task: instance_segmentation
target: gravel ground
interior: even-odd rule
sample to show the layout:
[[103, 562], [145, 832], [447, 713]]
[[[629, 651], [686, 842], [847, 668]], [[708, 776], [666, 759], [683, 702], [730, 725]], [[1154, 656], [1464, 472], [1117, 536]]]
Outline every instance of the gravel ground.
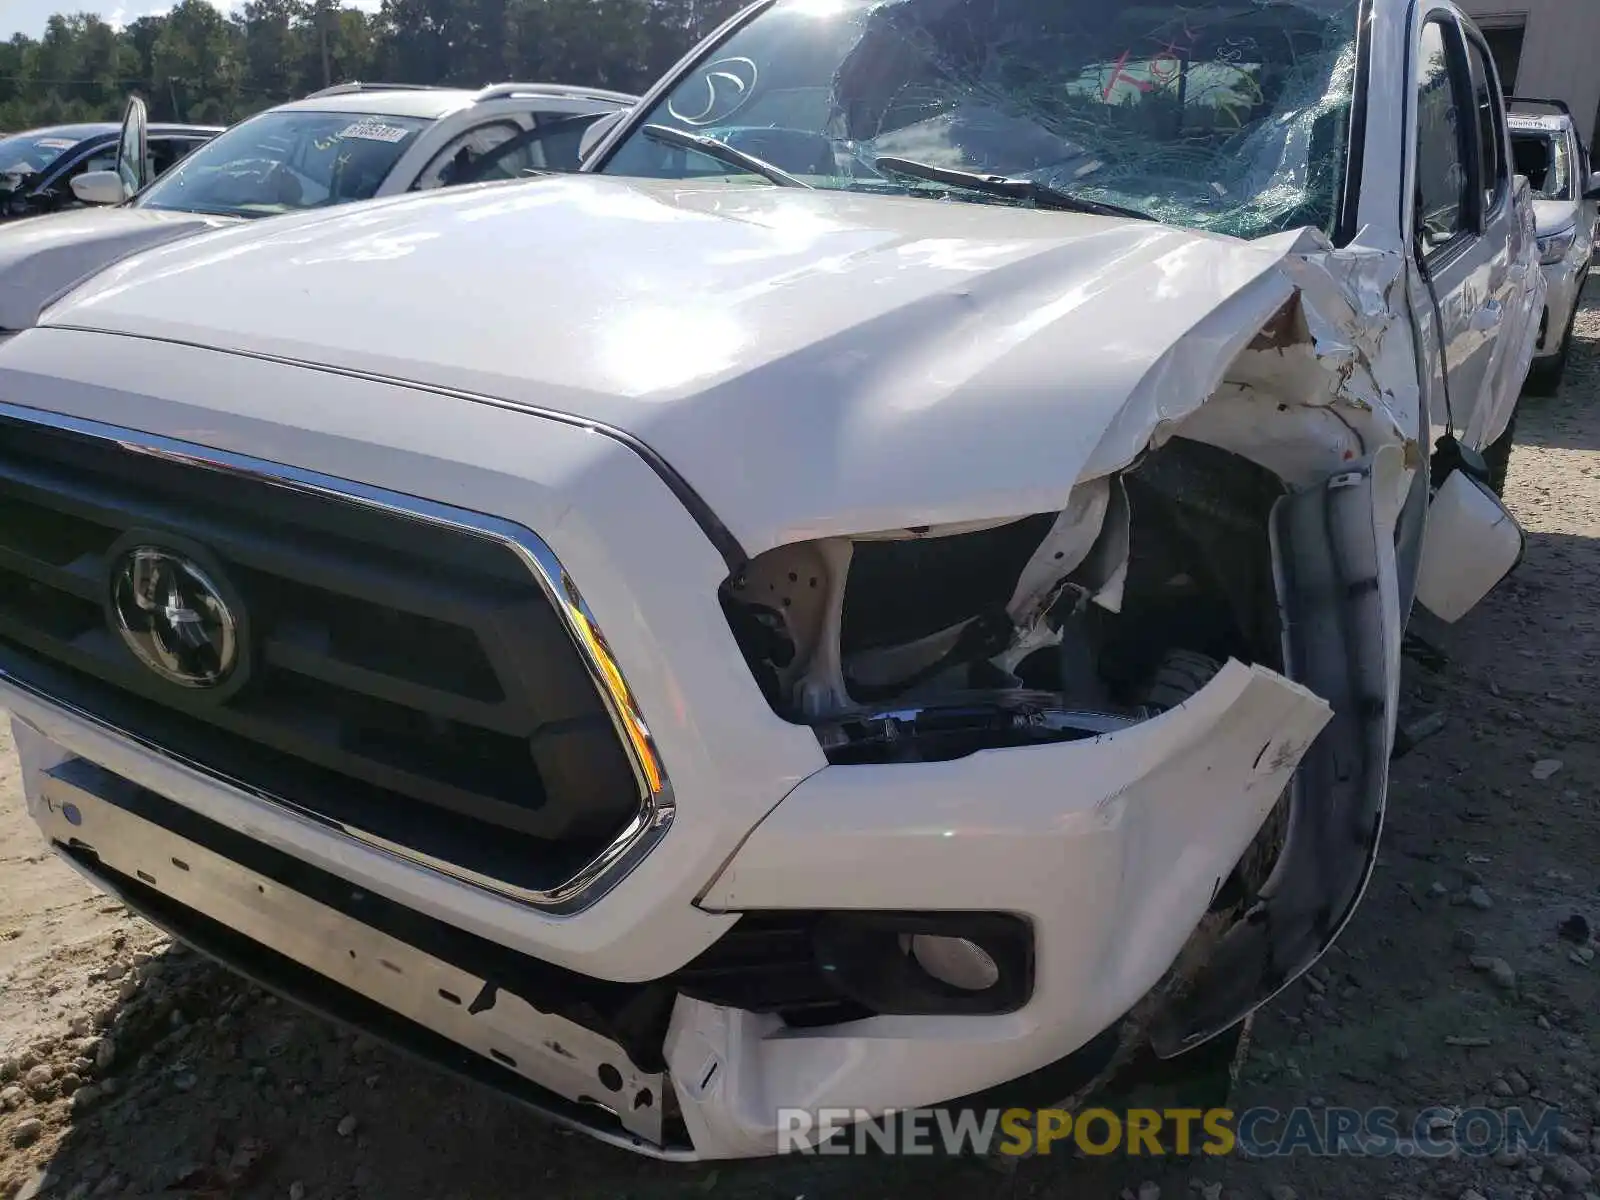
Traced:
[[0, 1196], [152, 1196], [495, 1198], [529, 1195], [817, 1199], [821, 1197], [1182, 1197], [1521, 1200], [1600, 1195], [1600, 974], [1590, 929], [1600, 917], [1599, 741], [1594, 737], [1600, 537], [1600, 296], [1591, 291], [1567, 385], [1556, 399], [1525, 401], [1507, 495], [1529, 534], [1527, 559], [1516, 575], [1460, 626], [1421, 629], [1436, 652], [1408, 656], [1404, 722], [1418, 731], [1444, 723], [1395, 765], [1385, 849], [1366, 902], [1332, 954], [1259, 1018], [1233, 1106], [1392, 1106], [1407, 1118], [1432, 1106], [1557, 1107], [1564, 1127], [1551, 1154], [1489, 1158], [1035, 1159], [1005, 1170], [974, 1161], [810, 1159], [703, 1167], [652, 1164], [551, 1128], [510, 1104], [288, 1008], [173, 945], [46, 855], [21, 812], [14, 756], [0, 738]]

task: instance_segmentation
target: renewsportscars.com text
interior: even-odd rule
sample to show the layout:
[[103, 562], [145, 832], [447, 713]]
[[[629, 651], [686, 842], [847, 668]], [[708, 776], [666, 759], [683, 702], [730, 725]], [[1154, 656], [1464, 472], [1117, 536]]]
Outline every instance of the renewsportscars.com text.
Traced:
[[854, 1109], [779, 1110], [778, 1147], [779, 1154], [1010, 1155], [1073, 1153], [1095, 1156], [1238, 1155], [1249, 1157], [1313, 1156], [1488, 1157], [1506, 1150], [1544, 1151], [1550, 1149], [1560, 1123], [1560, 1113], [1550, 1107], [1530, 1116], [1521, 1109], [1461, 1108], [1436, 1106], [1409, 1118], [1390, 1108], [1198, 1109], [1088, 1109], [1075, 1113], [1059, 1109], [916, 1109], [876, 1116]]

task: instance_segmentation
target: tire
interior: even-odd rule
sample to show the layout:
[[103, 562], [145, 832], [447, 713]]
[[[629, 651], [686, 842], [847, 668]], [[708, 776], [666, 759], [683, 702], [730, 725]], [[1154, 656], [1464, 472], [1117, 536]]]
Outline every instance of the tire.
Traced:
[[1488, 484], [1496, 497], [1503, 497], [1514, 439], [1517, 416], [1517, 410], [1514, 408], [1505, 430], [1483, 453], [1483, 458], [1489, 473]]
[[1178, 649], [1168, 651], [1144, 692], [1142, 699], [1145, 706], [1163, 712], [1175, 707], [1203, 688], [1220, 669], [1220, 664], [1215, 660], [1193, 651]]
[[1564, 377], [1569, 359], [1572, 328], [1569, 323], [1559, 353], [1552, 358], [1535, 362], [1530, 368], [1523, 387], [1524, 394], [1542, 397], [1552, 396], [1556, 394]]
[[1577, 285], [1568, 322], [1563, 334], [1560, 351], [1552, 358], [1541, 362], [1537, 361], [1531, 366], [1525, 381], [1523, 390], [1526, 394], [1538, 396], [1550, 396], [1556, 394], [1564, 377], [1570, 356], [1572, 337], [1584, 287], [1587, 281], [1587, 277]]

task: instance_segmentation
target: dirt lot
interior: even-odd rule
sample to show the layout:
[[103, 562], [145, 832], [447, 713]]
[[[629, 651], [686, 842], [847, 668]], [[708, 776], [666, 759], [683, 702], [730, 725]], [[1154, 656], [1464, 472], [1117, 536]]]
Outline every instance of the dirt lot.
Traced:
[[1234, 1105], [1395, 1107], [1406, 1121], [1432, 1106], [1557, 1107], [1564, 1129], [1551, 1153], [1524, 1157], [1148, 1160], [1037, 1158], [1006, 1172], [979, 1162], [836, 1159], [696, 1167], [654, 1165], [549, 1128], [516, 1107], [298, 1013], [168, 944], [154, 929], [94, 893], [44, 851], [23, 814], [10, 742], [0, 734], [0, 1150], [0, 1195], [472, 1198], [553, 1196], [782, 1198], [857, 1197], [1195, 1197], [1516, 1200], [1600, 1193], [1600, 966], [1590, 928], [1600, 917], [1600, 740], [1595, 737], [1600, 608], [1600, 296], [1593, 290], [1568, 384], [1559, 398], [1526, 403], [1508, 495], [1530, 536], [1526, 561], [1514, 578], [1459, 627], [1421, 630], [1440, 653], [1408, 657], [1404, 721], [1413, 729], [1445, 723], [1395, 766], [1385, 853], [1359, 916], [1310, 981], [1296, 985], [1260, 1018]]

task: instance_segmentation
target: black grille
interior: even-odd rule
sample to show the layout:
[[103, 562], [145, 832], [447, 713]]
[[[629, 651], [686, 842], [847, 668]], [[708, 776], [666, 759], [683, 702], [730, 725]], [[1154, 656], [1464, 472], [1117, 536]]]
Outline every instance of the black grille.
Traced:
[[[0, 418], [0, 671], [164, 749], [318, 814], [525, 889], [553, 888], [595, 857], [637, 814], [642, 794], [624, 746], [563, 621], [526, 564], [498, 539], [90, 438]], [[105, 616], [111, 549], [134, 528], [175, 545], [201, 547], [224, 574], [246, 609], [253, 661], [247, 680], [232, 694], [193, 692], [168, 684], [127, 651]]]

